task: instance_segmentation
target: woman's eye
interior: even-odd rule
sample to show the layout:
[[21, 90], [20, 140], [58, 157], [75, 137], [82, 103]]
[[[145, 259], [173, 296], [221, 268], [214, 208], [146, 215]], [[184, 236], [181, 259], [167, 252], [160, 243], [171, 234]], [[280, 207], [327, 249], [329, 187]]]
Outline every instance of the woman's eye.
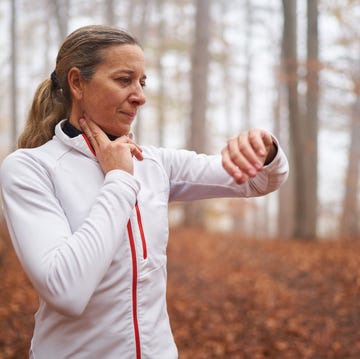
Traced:
[[[123, 86], [130, 85], [133, 80], [131, 79], [133, 78], [127, 77], [119, 77], [114, 80], [122, 84]], [[146, 85], [146, 81], [144, 80], [140, 80], [142, 81], [139, 81], [141, 87], [145, 87]]]
[[122, 77], [118, 78], [115, 80], [125, 85], [130, 83], [131, 81], [131, 79], [127, 77]]

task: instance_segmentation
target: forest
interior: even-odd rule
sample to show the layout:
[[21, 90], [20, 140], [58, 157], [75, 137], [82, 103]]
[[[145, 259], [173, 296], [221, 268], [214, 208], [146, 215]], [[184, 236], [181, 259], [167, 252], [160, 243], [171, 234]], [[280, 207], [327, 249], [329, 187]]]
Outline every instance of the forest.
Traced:
[[[137, 143], [162, 147], [185, 148], [202, 153], [219, 153], [229, 137], [251, 128], [265, 128], [277, 138], [289, 159], [290, 175], [285, 185], [278, 191], [261, 198], [208, 200], [170, 204], [170, 238], [168, 250], [168, 303], [170, 318], [181, 358], [360, 358], [359, 316], [360, 282], [360, 209], [359, 205], [360, 147], [360, 0], [92, 0], [38, 0], [35, 7], [31, 0], [0, 0], [0, 161], [15, 148], [37, 86], [53, 72], [58, 47], [67, 35], [80, 26], [90, 24], [107, 24], [127, 29], [141, 42], [145, 54], [147, 69], [146, 104], [137, 116], [133, 130]], [[26, 358], [37, 303], [37, 298], [14, 253], [4, 220], [1, 218], [0, 269], [3, 280], [0, 288], [0, 359]]]
[[279, 237], [294, 238], [355, 238], [359, 236], [358, 209], [359, 163], [358, 95], [359, 31], [357, 27], [359, 12], [359, 0], [336, 1], [283, 1], [237, 0], [232, 2], [217, 0], [196, 3], [189, 0], [110, 1], [62, 0], [52, 1], [40, 0], [34, 9], [32, 1], [20, 0], [0, 2], [1, 51], [0, 56], [2, 84], [0, 102], [0, 152], [4, 156], [12, 149], [20, 132], [37, 85], [53, 72], [57, 48], [68, 33], [79, 26], [92, 23], [113, 24], [130, 30], [140, 41], [146, 54], [148, 81], [146, 90], [147, 102], [136, 120], [134, 132], [139, 143], [168, 147], [193, 149], [200, 152], [218, 153], [228, 138], [246, 129], [259, 126], [271, 131], [279, 140], [290, 160], [290, 178], [280, 192], [263, 199], [198, 203], [194, 216], [180, 204], [175, 204], [171, 210], [172, 224], [177, 225], [194, 221], [205, 227], [217, 226], [216, 230], [236, 231], [238, 226], [245, 235], [263, 238]]

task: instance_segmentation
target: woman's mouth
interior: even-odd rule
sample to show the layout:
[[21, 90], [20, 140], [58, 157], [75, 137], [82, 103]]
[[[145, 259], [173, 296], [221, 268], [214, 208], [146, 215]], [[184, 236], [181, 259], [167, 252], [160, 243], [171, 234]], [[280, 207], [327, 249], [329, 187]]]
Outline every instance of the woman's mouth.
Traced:
[[135, 120], [134, 119], [136, 115], [136, 113], [134, 112], [126, 112], [123, 111], [119, 112], [123, 115], [124, 115], [131, 120]]

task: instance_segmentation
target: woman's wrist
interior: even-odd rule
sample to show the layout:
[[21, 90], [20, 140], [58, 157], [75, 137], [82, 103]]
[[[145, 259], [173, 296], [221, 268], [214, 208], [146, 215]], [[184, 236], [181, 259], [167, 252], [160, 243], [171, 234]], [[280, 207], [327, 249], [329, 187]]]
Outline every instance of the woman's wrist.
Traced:
[[278, 151], [278, 147], [275, 141], [273, 141], [272, 146], [271, 145], [267, 156], [265, 160], [264, 165], [268, 165], [269, 164], [273, 161], [276, 156]]

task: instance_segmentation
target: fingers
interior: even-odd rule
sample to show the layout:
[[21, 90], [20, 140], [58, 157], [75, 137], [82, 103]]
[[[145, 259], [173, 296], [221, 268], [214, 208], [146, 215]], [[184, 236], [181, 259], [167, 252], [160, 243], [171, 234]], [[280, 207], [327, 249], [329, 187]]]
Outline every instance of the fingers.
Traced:
[[262, 168], [262, 162], [258, 153], [261, 149], [254, 146], [253, 143], [257, 141], [255, 137], [249, 137], [249, 133], [245, 132], [240, 135], [229, 142], [229, 147], [231, 159], [243, 170], [248, 173], [248, 175], [252, 176], [256, 175], [257, 171]]
[[240, 170], [239, 166], [235, 165], [235, 163], [231, 160], [229, 152], [227, 148], [228, 147], [225, 147], [222, 152], [222, 164], [225, 170], [229, 173], [231, 177], [233, 177], [236, 182], [236, 183], [240, 184], [244, 183], [249, 179], [248, 175], [244, 172]]
[[233, 177], [237, 183], [243, 183], [250, 177], [255, 177], [259, 171], [261, 171], [268, 154], [273, 146], [273, 141], [271, 135], [266, 131], [258, 129], [254, 129], [242, 133], [238, 136], [230, 139], [222, 152], [223, 168]]
[[250, 130], [248, 133], [249, 144], [251, 145], [255, 155], [261, 157], [265, 156], [266, 154], [266, 148], [264, 143], [263, 140], [265, 136], [262, 132], [260, 132], [257, 130]]
[[[80, 118], [79, 123], [83, 131], [88, 139], [95, 150], [102, 146], [106, 145], [111, 141], [102, 129], [94, 122], [88, 119], [84, 118]], [[136, 144], [132, 139], [133, 135], [130, 133], [129, 135], [125, 135], [120, 137], [112, 142], [118, 141], [133, 144], [136, 148], [130, 152], [134, 153], [135, 157], [139, 157], [139, 155], [142, 151], [141, 147]]]
[[79, 123], [83, 131], [93, 147], [96, 154], [98, 151], [99, 147], [106, 143], [110, 141], [106, 135], [94, 122], [89, 120], [85, 120], [84, 118], [80, 118]]
[[135, 143], [132, 140], [128, 139], [129, 146], [132, 157], [133, 156], [137, 159], [141, 161], [143, 158], [142, 149]]
[[118, 138], [114, 141], [111, 143], [115, 145], [118, 144], [119, 144], [128, 146], [129, 149], [132, 156], [133, 156], [139, 160], [141, 160], [143, 159], [142, 148], [134, 141], [132, 139], [129, 135], [125, 135]]
[[134, 166], [133, 163], [133, 157], [139, 160], [143, 160], [142, 148], [132, 140], [129, 136], [125, 135], [111, 141], [102, 129], [97, 124], [90, 120], [82, 117], [79, 121], [80, 126], [93, 147], [95, 151], [97, 159], [102, 169], [105, 174], [110, 171], [116, 169], [121, 169], [133, 175]]

